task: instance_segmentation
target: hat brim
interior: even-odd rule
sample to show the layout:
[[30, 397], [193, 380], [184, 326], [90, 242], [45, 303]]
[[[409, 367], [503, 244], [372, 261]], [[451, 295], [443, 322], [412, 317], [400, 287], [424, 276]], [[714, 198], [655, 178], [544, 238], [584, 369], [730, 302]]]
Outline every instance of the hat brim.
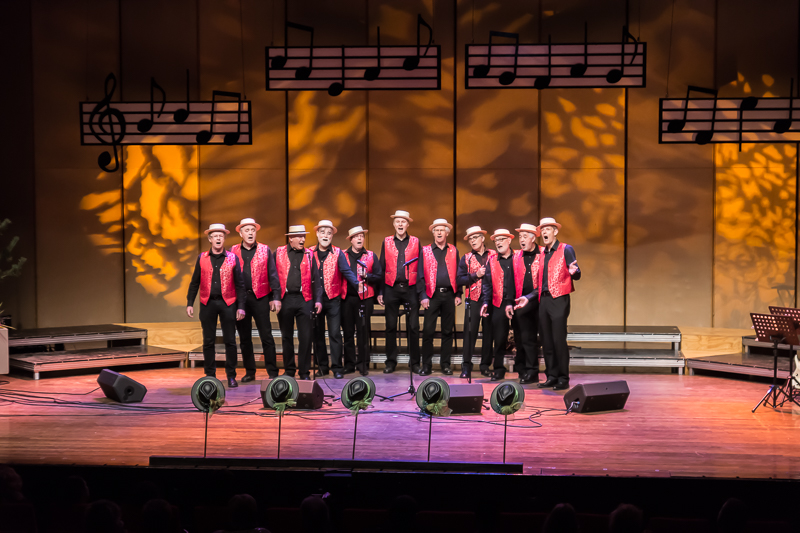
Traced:
[[274, 410], [275, 403], [276, 403], [272, 395], [272, 388], [276, 382], [282, 380], [288, 382], [291, 389], [291, 393], [287, 400], [291, 399], [295, 401], [299, 398], [299, 387], [297, 381], [291, 376], [282, 375], [272, 380], [267, 387], [264, 397], [268, 407]]
[[447, 223], [439, 223], [437, 224], [433, 224], [429, 226], [429, 231], [433, 231], [434, 228], [438, 226], [445, 226], [449, 228], [452, 231], [453, 228], [451, 224]]
[[337, 228], [333, 226], [323, 225], [321, 226], [315, 226], [313, 229], [314, 232], [319, 231], [317, 230], [324, 227], [328, 227], [332, 229], [333, 230], [333, 234], [335, 234], [338, 232]]
[[306, 235], [310, 233], [306, 231], [304, 232], [295, 232], [284, 234], [287, 236], [295, 236]]
[[341, 398], [342, 404], [348, 409], [352, 409], [354, 401], [349, 396], [349, 391], [348, 393], [349, 386], [352, 381], [362, 381], [368, 386], [368, 392], [362, 401], [371, 401], [374, 399], [376, 392], [376, 387], [372, 379], [365, 377], [357, 377], [347, 383], [341, 394]]
[[511, 385], [515, 389], [517, 402], [524, 403], [525, 394], [525, 390], [519, 383], [511, 381], [506, 381], [496, 387], [492, 392], [490, 399], [490, 405], [493, 411], [498, 414], [502, 414], [501, 410], [502, 406], [498, 398], [498, 392], [501, 386]]
[[513, 240], [516, 236], [512, 234], [508, 233], [497, 233], [492, 235], [491, 234], [490, 238], [492, 241], [496, 241], [496, 237], [503, 236], [509, 237], [509, 238]]
[[393, 219], [396, 218], [401, 218], [405, 219], [410, 223], [414, 222], [413, 221], [413, 219], [407, 216], [402, 215], [398, 215], [394, 214], [396, 215], [392, 215], [389, 217]]
[[209, 412], [208, 400], [200, 399], [200, 388], [204, 382], [212, 382], [216, 387], [217, 392], [216, 399], [218, 401], [225, 399], [225, 388], [222, 382], [211, 376], [204, 376], [196, 381], [192, 387], [190, 395], [194, 405], [200, 412]]
[[470, 233], [468, 233], [464, 238], [465, 241], [469, 239], [470, 236], [480, 233], [484, 235], [485, 236], [488, 232], [485, 230], [479, 230], [481, 231], [477, 231]]
[[424, 382], [418, 386], [415, 397], [416, 402], [419, 409], [425, 411], [425, 401], [423, 396], [424, 387], [428, 381], [433, 381], [439, 384], [442, 391], [442, 398], [446, 403], [449, 402], [450, 396], [450, 386], [444, 379], [436, 377], [428, 378]]
[[256, 227], [256, 231], [260, 231], [261, 227], [260, 224], [256, 223], [248, 223], [246, 224], [241, 224], [236, 226], [235, 230], [237, 233], [240, 232], [240, 229], [246, 226], [252, 225]]
[[224, 229], [208, 229], [203, 232], [207, 235], [211, 233], [220, 232], [222, 232], [226, 234], [226, 235], [230, 234], [230, 230]]
[[360, 234], [365, 234], [369, 232], [367, 231], [370, 231], [365, 229], [354, 233], [347, 236], [348, 239], [350, 240], [354, 237]]
[[533, 233], [536, 237], [540, 236], [541, 232], [537, 227], [537, 229], [533, 231], [528, 229], [519, 228], [515, 228], [515, 231], [520, 232], [526, 232]]
[[542, 224], [539, 226], [539, 230], [541, 233], [541, 228], [550, 226], [554, 227], [559, 230], [561, 229], [561, 224], [556, 222], [557, 223], [550, 223]]

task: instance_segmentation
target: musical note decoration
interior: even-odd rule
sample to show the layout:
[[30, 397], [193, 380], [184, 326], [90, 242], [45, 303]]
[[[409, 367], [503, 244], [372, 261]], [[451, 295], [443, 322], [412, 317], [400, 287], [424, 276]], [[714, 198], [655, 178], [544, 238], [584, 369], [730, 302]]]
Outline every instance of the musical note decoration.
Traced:
[[252, 145], [252, 121], [250, 101], [243, 100], [240, 93], [213, 90], [211, 101], [191, 101], [189, 97], [189, 75], [187, 70], [187, 90], [186, 99], [182, 101], [168, 101], [165, 90], [151, 77], [150, 100], [145, 102], [112, 102], [117, 83], [116, 76], [112, 73], [107, 75], [104, 86], [104, 97], [99, 103], [83, 102], [79, 104], [81, 132], [81, 144], [109, 146], [111, 150], [102, 152], [98, 157], [98, 164], [101, 169], [109, 173], [119, 171], [121, 147], [131, 145], [235, 145]]
[[[266, 47], [266, 91], [300, 90], [327, 91], [330, 96], [339, 96], [344, 90], [387, 90], [418, 89], [441, 90], [441, 46], [433, 44], [433, 28], [418, 14], [416, 46], [386, 46], [381, 44], [379, 26], [377, 30], [377, 46], [314, 46], [314, 28], [288, 21], [285, 25], [286, 39], [284, 46]], [[289, 46], [289, 29], [308, 35], [308, 46]], [[427, 29], [428, 39], [424, 45], [421, 41], [421, 31], [423, 27]]]
[[[738, 144], [740, 151], [742, 143], [800, 143], [800, 121], [794, 121], [794, 83], [792, 78], [789, 98], [748, 96], [743, 98], [719, 98], [717, 90], [694, 86], [688, 86], [685, 98], [660, 98], [659, 142], [663, 144]], [[693, 98], [691, 93], [702, 93], [711, 97]]]
[[[633, 88], [646, 86], [646, 71], [647, 43], [639, 41], [629, 33], [627, 27], [623, 27], [621, 41], [617, 43], [588, 43], [588, 26], [585, 26], [584, 43], [552, 43], [550, 35], [546, 44], [520, 44], [518, 34], [490, 30], [489, 44], [466, 44], [466, 89], [505, 88], [534, 88], [540, 90], [550, 88], [597, 88], [618, 87]], [[514, 44], [498, 44], [493, 41], [494, 36], [515, 39]]]

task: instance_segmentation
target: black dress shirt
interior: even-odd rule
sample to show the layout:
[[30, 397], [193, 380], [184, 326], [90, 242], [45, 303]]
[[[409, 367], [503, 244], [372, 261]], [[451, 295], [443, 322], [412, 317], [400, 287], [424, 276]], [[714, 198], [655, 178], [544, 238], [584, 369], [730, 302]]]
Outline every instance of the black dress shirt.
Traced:
[[[548, 282], [548, 266], [555, 250], [557, 250], [560, 244], [558, 240], [555, 240], [551, 248], [545, 247], [544, 254], [544, 262], [542, 274], [542, 286], [541, 290], [542, 294], [549, 293]], [[573, 248], [569, 245], [565, 245], [564, 250], [564, 257], [567, 267], [573, 262], [576, 261], [576, 256]], [[575, 273], [571, 275], [573, 280], [579, 280], [581, 276], [581, 272], [579, 268]]]
[[[477, 273], [469, 271], [470, 266], [467, 260], [469, 254], [465, 254], [459, 261], [456, 278], [457, 284], [461, 287], [467, 287], [468, 292], [472, 284], [478, 281]], [[480, 266], [485, 267], [489, 257], [488, 249], [484, 249], [484, 253], [471, 252], [477, 259]]]
[[523, 286], [522, 290], [523, 294], [528, 294], [533, 292], [533, 279], [531, 275], [531, 266], [536, 259], [539, 252], [537, 244], [533, 251], [523, 251], [523, 259], [525, 267], [525, 274], [523, 280]]
[[[222, 295], [220, 270], [225, 260], [225, 252], [218, 254], [209, 253], [209, 257], [213, 270], [209, 297], [212, 299], [221, 299]], [[235, 265], [233, 269], [233, 280], [237, 298], [238, 309], [244, 309], [245, 293], [245, 288], [240, 264], [238, 258], [234, 255], [235, 261]], [[199, 290], [201, 281], [201, 273], [200, 256], [198, 256], [191, 281], [189, 287], [187, 297], [187, 307], [193, 306]]]
[[[407, 233], [403, 240], [398, 239], [396, 235], [393, 237], [395, 246], [398, 251], [396, 270], [397, 275], [396, 276], [395, 282], [407, 282], [408, 280], [406, 276], [406, 269], [404, 266], [406, 260], [406, 256], [405, 252], [410, 241], [410, 237]], [[384, 241], [381, 248], [380, 261], [382, 269], [385, 273], [386, 270], [385, 255], [385, 241]]]
[[288, 251], [287, 255], [290, 262], [290, 266], [286, 282], [286, 293], [296, 294], [301, 292], [301, 264], [305, 255], [309, 253], [306, 249], [297, 250], [290, 246], [288, 246]]

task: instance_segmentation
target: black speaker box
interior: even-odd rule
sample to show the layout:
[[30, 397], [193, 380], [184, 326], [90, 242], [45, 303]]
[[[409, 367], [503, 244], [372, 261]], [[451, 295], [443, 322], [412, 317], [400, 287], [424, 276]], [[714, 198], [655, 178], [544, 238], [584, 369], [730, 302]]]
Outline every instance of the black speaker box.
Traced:
[[450, 399], [447, 406], [452, 410], [452, 414], [480, 414], [483, 402], [484, 396], [483, 388], [481, 384], [465, 384], [461, 385], [450, 385]]
[[147, 390], [145, 386], [126, 376], [110, 370], [103, 369], [97, 379], [97, 381], [105, 396], [117, 402], [124, 403], [141, 402], [146, 394]]
[[572, 408], [572, 412], [585, 413], [623, 409], [630, 393], [626, 380], [620, 381], [581, 384], [574, 387], [567, 392], [564, 397], [564, 402], [568, 409], [574, 402], [578, 402], [576, 406]]
[[[322, 407], [324, 398], [323, 390], [317, 381], [299, 380], [298, 382], [299, 394], [295, 404], [297, 405], [291, 409], [303, 409], [307, 410], [314, 409], [319, 409]], [[261, 382], [261, 394], [264, 407], [268, 407], [266, 396], [267, 388], [272, 380], [268, 379]]]

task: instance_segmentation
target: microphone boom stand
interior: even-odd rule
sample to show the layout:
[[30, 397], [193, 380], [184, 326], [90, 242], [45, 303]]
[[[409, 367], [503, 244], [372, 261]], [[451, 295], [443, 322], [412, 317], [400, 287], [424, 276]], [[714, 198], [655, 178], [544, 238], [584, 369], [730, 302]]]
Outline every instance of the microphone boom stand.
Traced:
[[[412, 400], [415, 397], [416, 391], [413, 379], [413, 372], [411, 362], [410, 335], [410, 325], [409, 321], [411, 306], [407, 296], [403, 304], [406, 314], [406, 324], [407, 346], [409, 350], [409, 360], [408, 364], [409, 374], [409, 386], [406, 392], [399, 393], [385, 398], [391, 401], [395, 398], [406, 394], [410, 395]], [[409, 265], [417, 260], [417, 257], [405, 263], [406, 280], [408, 280]], [[411, 285], [409, 284], [409, 290], [411, 290]]]

